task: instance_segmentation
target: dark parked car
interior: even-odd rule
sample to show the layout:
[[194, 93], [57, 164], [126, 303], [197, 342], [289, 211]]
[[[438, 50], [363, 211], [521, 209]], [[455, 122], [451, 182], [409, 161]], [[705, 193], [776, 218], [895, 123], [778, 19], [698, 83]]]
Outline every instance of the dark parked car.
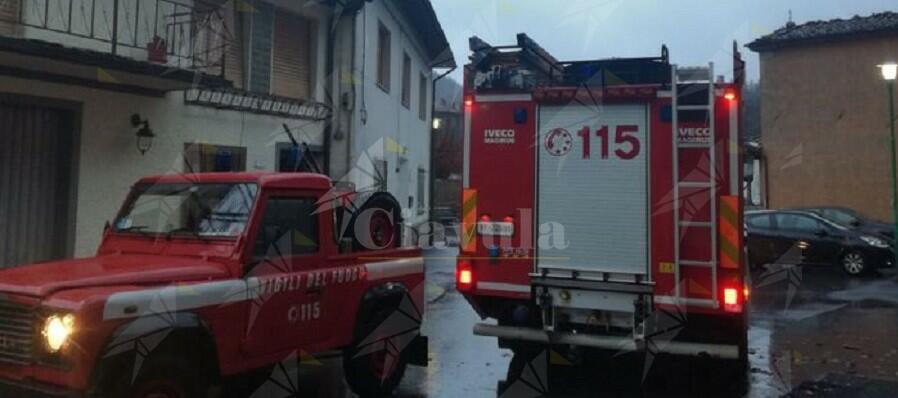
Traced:
[[852, 209], [843, 207], [827, 206], [829, 207], [820, 207], [800, 208], [794, 210], [802, 210], [812, 212], [844, 226], [870, 234], [881, 235], [890, 239], [894, 239], [894, 225], [890, 223], [874, 220], [867, 217]]
[[839, 265], [847, 274], [856, 275], [875, 269], [893, 266], [894, 258], [889, 242], [883, 237], [849, 228], [808, 211], [790, 210], [746, 211], [745, 218], [749, 262], [754, 267], [771, 264]]

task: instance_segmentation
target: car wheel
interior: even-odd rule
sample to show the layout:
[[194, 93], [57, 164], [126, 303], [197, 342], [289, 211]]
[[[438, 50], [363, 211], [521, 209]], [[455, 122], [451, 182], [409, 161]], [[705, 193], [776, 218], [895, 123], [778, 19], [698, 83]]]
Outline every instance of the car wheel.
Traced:
[[852, 252], [845, 254], [842, 258], [841, 264], [844, 271], [850, 275], [859, 275], [863, 273], [866, 269], [866, 264], [863, 255], [857, 252]]

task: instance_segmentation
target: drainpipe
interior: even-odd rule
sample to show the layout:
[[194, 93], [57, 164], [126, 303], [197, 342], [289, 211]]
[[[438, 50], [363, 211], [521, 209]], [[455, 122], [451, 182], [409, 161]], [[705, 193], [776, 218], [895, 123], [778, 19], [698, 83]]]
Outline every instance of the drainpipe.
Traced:
[[338, 109], [334, 100], [333, 91], [335, 83], [333, 79], [334, 61], [334, 46], [335, 38], [334, 29], [335, 23], [339, 20], [341, 11], [340, 12], [335, 8], [332, 13], [329, 23], [331, 28], [327, 29], [326, 46], [326, 55], [325, 78], [326, 80], [325, 97], [331, 108], [330, 116], [326, 121], [323, 131], [323, 174], [330, 176], [330, 154], [333, 129], [333, 126], [337, 119]]
[[[356, 83], [354, 76], [356, 70], [357, 38], [357, 20], [360, 12], [364, 14], [364, 3], [361, 9], [356, 11], [352, 19], [350, 51], [350, 68], [349, 72], [353, 75], [350, 79], [350, 86], [352, 90], [351, 103], [351, 109], [348, 114], [348, 119], [347, 128], [345, 132], [346, 148], [346, 172], [349, 173], [353, 166], [353, 133], [354, 113], [358, 108], [358, 99]], [[365, 77], [363, 76], [360, 80], [359, 85], [364, 91]], [[368, 51], [363, 43], [362, 51]], [[362, 68], [366, 67], [363, 64]]]
[[[118, 19], [119, 11], [119, 0], [114, 0], [113, 5], [113, 18], [112, 25], [113, 23], [111, 38], [111, 54], [116, 55], [117, 53], [118, 28], [119, 24], [119, 17]], [[46, 3], [47, 5], [50, 3]]]
[[429, 136], [430, 140], [429, 145], [430, 147], [428, 185], [429, 212], [428, 221], [432, 221], [435, 202], [434, 194], [435, 184], [435, 162], [433, 140], [434, 132], [433, 127], [433, 119], [435, 114], [436, 86], [437, 82], [453, 72], [457, 69], [457, 65], [453, 67], [433, 80], [431, 92], [431, 124], [429, 127], [431, 131]]

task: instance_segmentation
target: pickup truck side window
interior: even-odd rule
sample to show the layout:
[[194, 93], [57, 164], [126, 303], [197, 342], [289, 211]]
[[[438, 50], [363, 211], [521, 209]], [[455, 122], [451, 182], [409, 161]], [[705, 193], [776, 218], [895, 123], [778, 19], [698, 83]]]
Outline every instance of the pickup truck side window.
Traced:
[[314, 214], [315, 206], [315, 198], [283, 198], [273, 197], [268, 199], [261, 224], [254, 245], [254, 258], [274, 258], [313, 254], [319, 251], [319, 242], [318, 215]]

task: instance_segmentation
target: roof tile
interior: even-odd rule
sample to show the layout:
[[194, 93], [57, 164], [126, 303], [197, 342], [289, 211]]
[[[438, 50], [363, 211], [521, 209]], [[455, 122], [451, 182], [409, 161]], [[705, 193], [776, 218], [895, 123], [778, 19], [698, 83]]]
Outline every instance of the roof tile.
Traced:
[[747, 47], [755, 51], [766, 51], [784, 47], [816, 42], [827, 41], [864, 36], [870, 36], [890, 34], [898, 34], [898, 12], [882, 12], [863, 17], [857, 15], [849, 19], [836, 19], [825, 21], [812, 21], [800, 25], [790, 22], [770, 34], [764, 36], [748, 44]]

